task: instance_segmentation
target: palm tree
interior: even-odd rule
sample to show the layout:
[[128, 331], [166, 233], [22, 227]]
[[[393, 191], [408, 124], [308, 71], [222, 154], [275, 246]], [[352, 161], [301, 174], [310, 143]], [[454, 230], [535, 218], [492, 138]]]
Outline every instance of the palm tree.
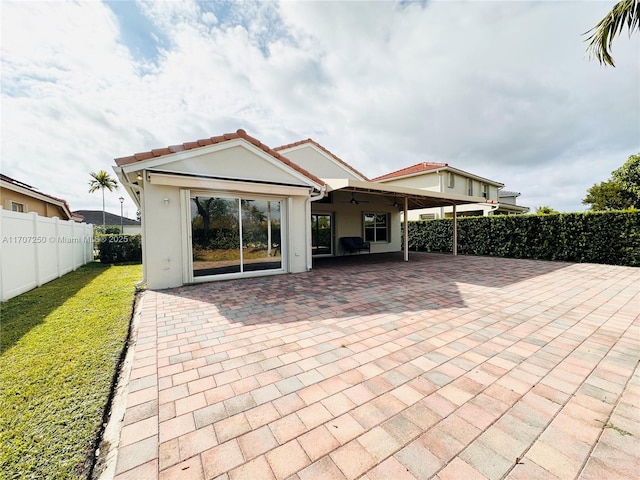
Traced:
[[609, 13], [597, 24], [591, 29], [583, 34], [591, 34], [585, 41], [590, 42], [586, 50], [598, 60], [600, 64], [609, 65], [615, 67], [613, 59], [611, 55], [611, 46], [614, 38], [623, 31], [625, 23], [629, 31], [629, 36], [636, 29], [640, 27], [640, 0], [624, 0], [617, 3]]
[[110, 176], [106, 171], [102, 170], [95, 172], [91, 172], [90, 175], [92, 179], [89, 183], [90, 186], [89, 193], [93, 193], [99, 189], [102, 190], [103, 229], [105, 229], [106, 224], [105, 217], [105, 203], [104, 190], [108, 189], [110, 192], [118, 188], [117, 181]]

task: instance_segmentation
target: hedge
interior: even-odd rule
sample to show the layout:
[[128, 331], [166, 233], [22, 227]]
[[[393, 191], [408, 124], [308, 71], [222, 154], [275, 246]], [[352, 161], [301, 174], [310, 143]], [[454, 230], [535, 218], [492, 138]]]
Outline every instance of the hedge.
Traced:
[[[640, 210], [629, 211], [574, 213], [547, 215], [520, 215], [458, 218], [458, 253], [462, 254], [575, 262], [635, 266], [640, 266]], [[409, 249], [417, 251], [452, 252], [453, 219], [440, 219], [408, 223]]]
[[98, 255], [101, 263], [111, 264], [116, 263], [141, 263], [142, 257], [141, 234], [135, 235], [95, 235], [95, 242], [97, 247]]

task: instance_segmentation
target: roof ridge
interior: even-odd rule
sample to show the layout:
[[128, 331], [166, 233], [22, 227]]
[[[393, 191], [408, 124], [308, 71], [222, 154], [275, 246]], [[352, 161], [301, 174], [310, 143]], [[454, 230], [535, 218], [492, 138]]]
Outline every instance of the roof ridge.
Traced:
[[274, 148], [274, 150], [278, 151], [309, 143], [313, 145], [321, 150], [330, 156], [335, 160], [355, 173], [360, 176], [367, 181], [371, 181], [370, 179], [352, 166], [327, 149], [327, 148], [310, 138], [277, 147]]
[[114, 160], [118, 166], [128, 165], [133, 163], [193, 149], [203, 147], [236, 139], [242, 139], [248, 142], [320, 185], [325, 185], [325, 182], [310, 172], [296, 164], [274, 149], [270, 148], [254, 137], [248, 135], [244, 129], [239, 129], [234, 133], [227, 133], [217, 136], [206, 138], [191, 142], [186, 142], [180, 145], [173, 145], [166, 147], [133, 154], [129, 156], [116, 158]]

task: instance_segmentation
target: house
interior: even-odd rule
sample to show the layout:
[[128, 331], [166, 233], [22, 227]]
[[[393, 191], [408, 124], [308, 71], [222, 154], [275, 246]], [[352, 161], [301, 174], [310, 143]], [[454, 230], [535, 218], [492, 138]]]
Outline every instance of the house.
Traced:
[[[141, 222], [107, 212], [105, 212], [105, 228], [116, 229], [120, 230], [122, 224], [122, 234], [141, 234]], [[83, 217], [85, 222], [101, 227], [103, 223], [103, 214], [102, 210], [78, 210], [73, 212], [73, 214]]]
[[500, 190], [498, 198], [499, 202], [499, 208], [493, 213], [496, 214], [508, 215], [517, 214], [524, 214], [529, 212], [529, 207], [520, 206], [516, 204], [516, 200], [522, 193], [512, 191]]
[[408, 261], [407, 234], [401, 228], [401, 211], [479, 203], [483, 198], [373, 182], [326, 149], [310, 139], [272, 149], [242, 130], [232, 133], [116, 158], [114, 169], [120, 181], [141, 212], [143, 247], [143, 274], [149, 288], [165, 288], [206, 281], [249, 276], [304, 272], [312, 269], [314, 256], [343, 254], [340, 237], [359, 236], [370, 242], [370, 253], [397, 252], [403, 250]]
[[75, 216], [70, 210], [69, 206], [65, 200], [40, 192], [35, 188], [27, 184], [2, 174], [0, 174], [0, 205], [6, 210], [24, 213], [34, 212], [42, 217], [56, 217], [62, 220], [72, 220], [80, 222], [82, 218]]
[[[515, 214], [528, 212], [529, 208], [516, 205], [515, 199], [520, 193], [502, 191], [504, 184], [452, 167], [445, 163], [423, 162], [377, 177], [373, 181], [382, 183], [409, 187], [437, 192], [482, 197], [483, 202], [464, 205], [457, 209], [457, 216], [484, 216], [502, 214]], [[450, 205], [444, 207], [413, 210], [408, 215], [408, 220], [422, 220], [453, 217], [453, 209]]]

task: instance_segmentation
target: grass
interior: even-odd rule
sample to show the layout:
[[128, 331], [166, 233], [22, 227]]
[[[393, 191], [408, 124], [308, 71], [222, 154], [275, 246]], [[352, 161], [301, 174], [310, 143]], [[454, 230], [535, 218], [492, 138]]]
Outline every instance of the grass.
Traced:
[[114, 373], [127, 336], [134, 294], [134, 285], [141, 277], [141, 265], [113, 266], [92, 263], [38, 288], [2, 303], [0, 313], [0, 466], [0, 478], [15, 479], [44, 478], [67, 479], [86, 478], [92, 465], [94, 447], [101, 427]]

